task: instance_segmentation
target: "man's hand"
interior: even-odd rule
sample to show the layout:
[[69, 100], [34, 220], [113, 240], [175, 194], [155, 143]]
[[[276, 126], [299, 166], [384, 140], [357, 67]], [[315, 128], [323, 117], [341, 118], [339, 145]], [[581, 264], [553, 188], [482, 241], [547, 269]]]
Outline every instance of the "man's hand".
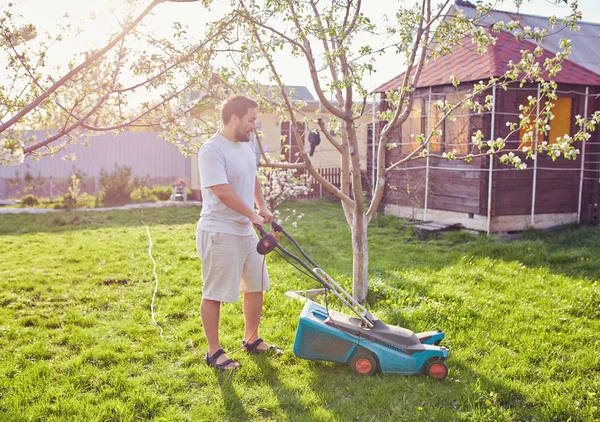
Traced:
[[273, 214], [265, 207], [261, 207], [259, 210], [258, 215], [259, 215], [264, 218], [266, 224], [269, 224], [273, 222]]
[[257, 214], [253, 213], [249, 218], [252, 224], [258, 225], [261, 226], [265, 224], [266, 223], [265, 218]]

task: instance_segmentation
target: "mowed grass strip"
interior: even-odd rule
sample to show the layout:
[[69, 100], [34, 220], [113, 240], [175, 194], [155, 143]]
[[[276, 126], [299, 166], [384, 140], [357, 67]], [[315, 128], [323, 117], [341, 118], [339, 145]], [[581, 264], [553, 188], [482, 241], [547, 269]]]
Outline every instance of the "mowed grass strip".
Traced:
[[[280, 359], [235, 353], [243, 368], [233, 374], [218, 374], [204, 364], [202, 357], [206, 349], [199, 317], [201, 265], [195, 250], [195, 230], [200, 208], [173, 208], [95, 212], [69, 212], [40, 215], [1, 215], [0, 220], [0, 421], [200, 421], [204, 420], [341, 421], [453, 420], [492, 421], [594, 421], [600, 418], [600, 228], [566, 227], [552, 233], [528, 232], [519, 240], [511, 241], [459, 232], [421, 242], [410, 227], [390, 216], [380, 216], [370, 225], [370, 278], [368, 307], [387, 323], [404, 326], [415, 331], [442, 329], [447, 333], [444, 343], [450, 350], [450, 376], [442, 382], [423, 376], [379, 375], [365, 378], [353, 374], [348, 366], [297, 359], [291, 351], [302, 303], [284, 297], [285, 291], [320, 287], [275, 255], [268, 257], [273, 289], [267, 294], [261, 336], [287, 349]], [[281, 212], [306, 214], [297, 227], [285, 226], [321, 267], [349, 290], [351, 285], [352, 257], [349, 232], [338, 204], [321, 201], [284, 204]], [[238, 349], [243, 331], [242, 303], [223, 305], [221, 329], [225, 350]], [[163, 337], [153, 322], [150, 310], [155, 284], [144, 221], [150, 229], [159, 282], [154, 305], [156, 322], [163, 328]]]

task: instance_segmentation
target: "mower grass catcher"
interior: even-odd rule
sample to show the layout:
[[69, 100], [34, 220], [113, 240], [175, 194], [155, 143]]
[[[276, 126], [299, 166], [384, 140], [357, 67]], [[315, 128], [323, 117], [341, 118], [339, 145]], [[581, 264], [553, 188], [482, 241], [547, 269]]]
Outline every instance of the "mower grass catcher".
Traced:
[[[300, 358], [349, 364], [356, 373], [370, 375], [377, 372], [399, 374], [417, 374], [424, 373], [442, 380], [449, 374], [445, 361], [448, 356], [448, 350], [438, 345], [444, 337], [443, 331], [415, 333], [407, 329], [386, 324], [372, 315], [312, 260], [280, 225], [271, 223], [275, 235], [267, 234], [262, 227], [255, 226], [262, 236], [257, 246], [257, 251], [263, 255], [275, 250], [293, 266], [319, 282], [353, 312], [354, 316], [347, 315], [330, 309], [312, 301], [308, 300], [301, 314], [294, 343], [294, 353]], [[277, 238], [282, 233], [298, 250], [305, 259], [300, 259], [280, 245]], [[293, 261], [299, 263], [308, 273], [297, 267]]]

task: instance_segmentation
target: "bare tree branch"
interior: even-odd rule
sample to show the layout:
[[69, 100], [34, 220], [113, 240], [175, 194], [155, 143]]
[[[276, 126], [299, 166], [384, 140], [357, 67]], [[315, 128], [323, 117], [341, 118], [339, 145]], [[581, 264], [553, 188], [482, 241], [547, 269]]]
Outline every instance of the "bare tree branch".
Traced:
[[322, 132], [330, 143], [342, 154], [343, 150], [341, 144], [335, 140], [328, 130], [326, 128], [322, 118], [317, 118], [317, 122]]
[[98, 109], [108, 98], [109, 94], [105, 94], [91, 110], [77, 122], [67, 128], [63, 128], [63, 129], [53, 136], [35, 144], [30, 146], [23, 149], [24, 154], [27, 155], [31, 154], [35, 150], [47, 145], [60, 138], [66, 135], [78, 127]]
[[[377, 150], [377, 179], [373, 197], [369, 208], [367, 212], [367, 219], [370, 220], [375, 214], [383, 197], [387, 172], [385, 165], [385, 151], [384, 144], [388, 137], [391, 131], [396, 125], [398, 121], [403, 123], [408, 117], [411, 111], [415, 86], [419, 78], [425, 58], [425, 49], [428, 43], [428, 38], [429, 31], [423, 31], [423, 20], [420, 20], [418, 32], [411, 53], [400, 90], [400, 98], [392, 120], [385, 126], [380, 135], [379, 144]], [[421, 54], [411, 86], [408, 92], [408, 98], [405, 98], [408, 84], [411, 77], [412, 69], [417, 53], [420, 48]], [[430, 0], [422, 0], [422, 15], [429, 25], [430, 11]], [[421, 41], [424, 35], [425, 40]], [[404, 113], [401, 112], [404, 107]]]
[[[351, 23], [347, 27], [345, 31], [345, 35], [346, 37], [350, 35], [354, 29], [356, 25], [357, 19], [360, 14], [361, 2], [361, 0], [358, 0], [354, 15], [353, 16]], [[347, 22], [347, 16], [346, 14], [345, 23]], [[349, 1], [349, 6], [351, 3], [351, 1]]]
[[153, 0], [139, 16], [135, 19], [118, 35], [110, 42], [106, 46], [92, 54], [79, 65], [75, 67], [34, 100], [21, 110], [5, 123], [0, 126], [0, 133], [11, 127], [47, 98], [54, 92], [62, 86], [71, 78], [76, 75], [81, 71], [89, 66], [105, 54], [124, 38], [130, 32], [138, 25], [141, 20], [149, 14], [157, 5], [166, 1], [187, 1], [185, 0]]
[[209, 35], [204, 41], [187, 53], [186, 53], [172, 64], [166, 68], [161, 70], [160, 72], [144, 81], [123, 89], [115, 90], [115, 92], [121, 93], [134, 90], [140, 87], [151, 83], [166, 73], [175, 68], [181, 64], [186, 61], [192, 56], [203, 49], [210, 41], [213, 41], [216, 36], [220, 34], [221, 30], [225, 28], [233, 22], [234, 18], [230, 18], [230, 19], [222, 23], [218, 28], [218, 30]]
[[[332, 57], [329, 46], [325, 37], [322, 35], [322, 41], [325, 52], [325, 55], [328, 60], [329, 67], [333, 82], [337, 85], [339, 81], [339, 78], [333, 62], [334, 57]], [[316, 4], [314, 0], [311, 0], [311, 6], [315, 15], [315, 17], [320, 28], [324, 28], [322, 20]], [[343, 94], [340, 88], [336, 88], [336, 98], [339, 106], [341, 107], [344, 102]], [[329, 30], [329, 24], [328, 27]]]
[[338, 117], [343, 119], [345, 116], [343, 112], [338, 108], [333, 106], [329, 100], [325, 96], [321, 86], [310, 42], [304, 33], [292, 2], [288, 1], [288, 4], [290, 8], [292, 18], [300, 36], [304, 44], [304, 47], [307, 53], [305, 57], [306, 57], [312, 82], [321, 103], [329, 112]]
[[[300, 164], [306, 167], [312, 176], [328, 190], [345, 203], [352, 204], [352, 200], [340, 190], [318, 173], [312, 164], [309, 158], [304, 151], [304, 144], [298, 131], [297, 124], [291, 104], [283, 83], [275, 67], [271, 57], [266, 50], [264, 45], [256, 28], [253, 24], [253, 20], [249, 18], [250, 28], [261, 50], [269, 65], [273, 76], [276, 80], [279, 87], [285, 103], [288, 110], [293, 132], [298, 145], [304, 162]], [[247, 13], [246, 5], [240, 0], [240, 4]]]

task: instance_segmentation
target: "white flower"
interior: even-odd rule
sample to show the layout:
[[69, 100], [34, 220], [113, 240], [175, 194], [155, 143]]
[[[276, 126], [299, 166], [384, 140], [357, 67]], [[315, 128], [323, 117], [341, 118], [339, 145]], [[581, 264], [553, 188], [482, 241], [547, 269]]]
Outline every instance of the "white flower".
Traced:
[[9, 166], [15, 166], [20, 164], [24, 162], [25, 155], [22, 147], [18, 146], [8, 147], [5, 140], [0, 140], [0, 165]]

